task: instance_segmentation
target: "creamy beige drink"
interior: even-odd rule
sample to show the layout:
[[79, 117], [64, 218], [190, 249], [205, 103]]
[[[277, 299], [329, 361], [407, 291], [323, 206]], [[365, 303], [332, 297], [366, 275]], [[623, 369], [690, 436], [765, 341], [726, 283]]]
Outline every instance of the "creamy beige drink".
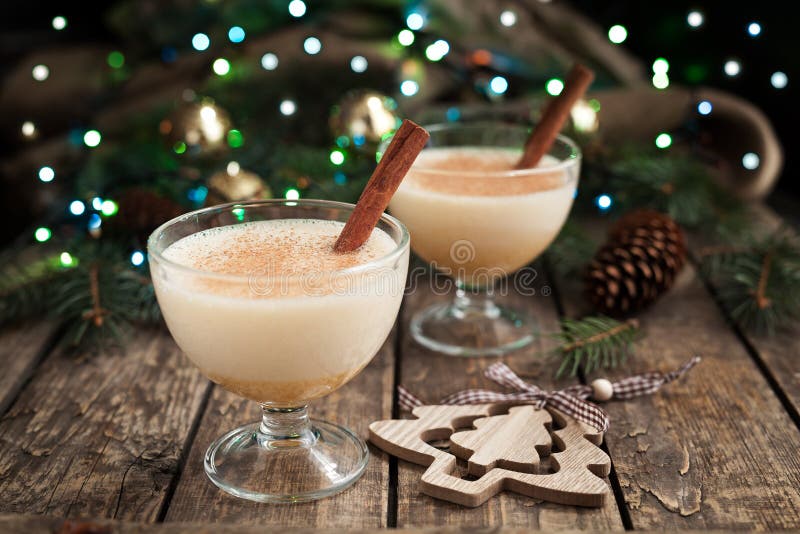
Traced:
[[[406, 224], [412, 236], [412, 247], [417, 254], [440, 269], [469, 283], [480, 284], [516, 271], [538, 257], [554, 239], [565, 221], [573, 201], [577, 183], [577, 168], [573, 165], [566, 167], [553, 157], [545, 156], [537, 169], [512, 171], [521, 154], [520, 150], [491, 147], [445, 147], [426, 149], [420, 154], [390, 203], [390, 212]], [[542, 172], [542, 168], [552, 167], [552, 172]]]
[[[322, 396], [345, 383], [372, 359], [390, 332], [400, 304], [405, 283], [407, 256], [399, 259], [400, 268], [361, 268], [368, 262], [385, 257], [398, 246], [385, 231], [376, 228], [368, 241], [355, 253], [335, 254], [332, 247], [343, 226], [341, 222], [309, 219], [279, 219], [212, 228], [177, 240], [163, 252], [164, 259], [195, 270], [183, 279], [179, 271], [170, 269], [166, 280], [156, 265], [153, 277], [163, 315], [176, 342], [205, 374], [227, 389], [251, 399], [276, 405], [296, 406]], [[210, 274], [198, 278], [197, 271]]]

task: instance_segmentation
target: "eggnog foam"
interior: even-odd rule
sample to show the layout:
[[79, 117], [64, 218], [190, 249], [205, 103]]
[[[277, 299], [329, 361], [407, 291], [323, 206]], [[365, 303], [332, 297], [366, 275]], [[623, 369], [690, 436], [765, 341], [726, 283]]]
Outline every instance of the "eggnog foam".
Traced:
[[[172, 262], [207, 273], [240, 276], [233, 280], [196, 273], [188, 273], [152, 262], [154, 285], [167, 324], [177, 343], [207, 376], [227, 389], [251, 399], [276, 405], [295, 405], [329, 393], [353, 377], [377, 352], [392, 328], [402, 297], [408, 258], [400, 258], [398, 267], [384, 266], [348, 279], [348, 284], [340, 286], [329, 281], [342, 279], [335, 272], [385, 257], [398, 247], [393, 239], [380, 229], [375, 229], [367, 243], [355, 252], [347, 254], [333, 253], [332, 246], [344, 226], [341, 222], [305, 219], [286, 219], [253, 222], [205, 230], [177, 241], [164, 251], [163, 256]], [[312, 285], [296, 284], [266, 292], [258, 280], [278, 280], [312, 274]]]
[[[451, 148], [429, 148], [422, 151], [390, 203], [390, 211], [405, 223], [412, 235], [412, 246], [417, 254], [442, 270], [475, 285], [484, 285], [492, 280], [514, 272], [539, 256], [555, 237], [566, 219], [573, 200], [577, 183], [577, 166], [560, 165], [560, 160], [546, 155], [536, 170], [513, 170], [521, 155], [521, 150], [489, 147], [455, 147]], [[553, 169], [543, 173], [542, 169]]]

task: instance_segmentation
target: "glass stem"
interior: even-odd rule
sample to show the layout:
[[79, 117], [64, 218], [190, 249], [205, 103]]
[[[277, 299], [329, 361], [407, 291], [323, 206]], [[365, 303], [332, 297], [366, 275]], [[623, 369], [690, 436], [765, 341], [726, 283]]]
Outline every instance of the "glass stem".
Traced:
[[460, 281], [456, 281], [456, 291], [453, 306], [454, 315], [462, 317], [479, 314], [491, 318], [495, 318], [500, 316], [501, 312], [493, 300], [491, 291], [484, 287], [470, 287]]
[[292, 442], [298, 445], [309, 445], [316, 441], [316, 436], [312, 429], [308, 415], [307, 405], [297, 407], [281, 408], [262, 405], [262, 419], [259, 429], [259, 439], [268, 442], [274, 442], [285, 441], [287, 446]]

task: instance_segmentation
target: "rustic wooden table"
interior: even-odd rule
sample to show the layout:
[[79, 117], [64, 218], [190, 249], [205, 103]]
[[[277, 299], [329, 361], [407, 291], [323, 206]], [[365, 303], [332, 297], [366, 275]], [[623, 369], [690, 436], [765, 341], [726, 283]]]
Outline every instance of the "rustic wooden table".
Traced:
[[[164, 330], [142, 330], [133, 335], [125, 354], [104, 354], [78, 359], [63, 352], [58, 327], [45, 322], [17, 326], [0, 331], [0, 528], [34, 531], [59, 528], [64, 518], [125, 521], [108, 523], [122, 530], [137, 531], [152, 523], [157, 531], [176, 531], [210, 523], [308, 527], [377, 529], [382, 527], [499, 526], [551, 529], [767, 529], [800, 528], [800, 329], [771, 338], [755, 337], [731, 324], [715, 301], [714, 290], [689, 264], [673, 291], [640, 317], [647, 333], [625, 373], [674, 368], [695, 352], [704, 359], [688, 376], [653, 396], [607, 405], [613, 422], [604, 442], [614, 462], [609, 482], [615, 495], [602, 509], [581, 509], [538, 502], [513, 494], [502, 494], [471, 510], [427, 497], [418, 491], [422, 468], [390, 457], [374, 448], [364, 477], [344, 493], [311, 504], [263, 505], [232, 498], [215, 488], [203, 474], [202, 457], [209, 441], [244, 421], [258, 419], [258, 407], [212, 385], [193, 368]], [[423, 284], [405, 300], [395, 331], [371, 364], [347, 386], [312, 406], [312, 414], [346, 424], [365, 437], [369, 422], [398, 414], [392, 391], [400, 381], [431, 400], [465, 387], [494, 387], [481, 374], [494, 358], [462, 359], [440, 356], [420, 348], [409, 338], [407, 324], [412, 313], [438, 297]], [[545, 332], [556, 329], [559, 316], [581, 314], [574, 281], [559, 282], [540, 267], [535, 296], [510, 295], [505, 298], [537, 315]], [[544, 388], [565, 385], [570, 380], [553, 381], [553, 365], [541, 356], [551, 342], [544, 338], [535, 346], [505, 359], [510, 366]]]

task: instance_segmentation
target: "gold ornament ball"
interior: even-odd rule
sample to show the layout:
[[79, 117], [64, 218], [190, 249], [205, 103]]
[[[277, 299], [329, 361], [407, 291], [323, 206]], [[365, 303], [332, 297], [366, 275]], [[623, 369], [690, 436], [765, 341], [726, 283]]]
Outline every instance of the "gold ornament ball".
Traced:
[[202, 154], [224, 151], [227, 147], [226, 137], [231, 127], [230, 115], [222, 108], [210, 102], [203, 103], [187, 103], [182, 105], [160, 123], [159, 130], [167, 142], [177, 153]]
[[[330, 126], [333, 134], [336, 138], [347, 137], [352, 147], [359, 149], [366, 149], [375, 148], [384, 136], [396, 130], [401, 121], [396, 112], [397, 103], [390, 97], [373, 90], [355, 90], [347, 93], [333, 109], [330, 118]], [[364, 142], [359, 145], [355, 145], [354, 138], [363, 138]]]
[[207, 181], [208, 194], [204, 205], [209, 206], [229, 202], [266, 199], [272, 198], [272, 192], [269, 186], [255, 173], [239, 168], [234, 174], [227, 171], [221, 171], [214, 174]]

